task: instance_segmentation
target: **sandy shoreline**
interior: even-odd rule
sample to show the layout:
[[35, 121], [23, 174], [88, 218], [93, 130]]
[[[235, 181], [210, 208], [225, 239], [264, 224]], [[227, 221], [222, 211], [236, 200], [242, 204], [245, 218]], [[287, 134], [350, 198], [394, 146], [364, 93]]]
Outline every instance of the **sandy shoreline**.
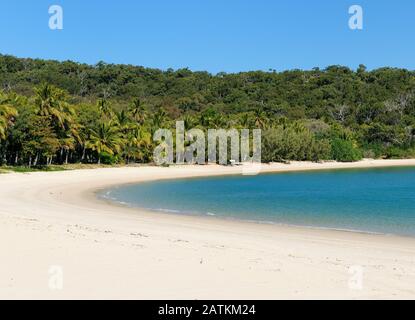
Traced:
[[[179, 216], [140, 211], [113, 205], [95, 198], [96, 190], [116, 185], [163, 179], [184, 178], [242, 173], [240, 167], [191, 166], [170, 168], [138, 167], [41, 173], [0, 175], [0, 298], [44, 298], [61, 299], [65, 298], [166, 299], [228, 299], [351, 298], [377, 299], [386, 298], [415, 298], [415, 239], [395, 236], [373, 235], [339, 231], [256, 224], [199, 217]], [[373, 160], [356, 163], [301, 163], [264, 165], [262, 172], [279, 172], [344, 168], [399, 166], [415, 166], [415, 160]], [[52, 265], [63, 269], [63, 288], [54, 291], [49, 285], [54, 273], [48, 274]], [[362, 291], [350, 286], [353, 274], [349, 273], [351, 267], [363, 271]]]

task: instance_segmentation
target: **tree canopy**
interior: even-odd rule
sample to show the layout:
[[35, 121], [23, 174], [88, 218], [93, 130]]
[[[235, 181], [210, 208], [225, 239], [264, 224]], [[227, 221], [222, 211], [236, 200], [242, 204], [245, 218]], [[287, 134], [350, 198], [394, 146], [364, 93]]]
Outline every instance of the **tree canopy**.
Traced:
[[0, 54], [0, 144], [1, 162], [11, 164], [43, 164], [75, 162], [151, 162], [152, 132], [161, 127], [173, 127], [175, 120], [184, 120], [186, 128], [262, 128], [264, 135], [264, 161], [274, 161], [334, 159], [341, 161], [354, 161], [364, 157], [415, 157], [414, 145], [415, 127], [415, 72], [403, 69], [385, 68], [369, 71], [362, 65], [355, 71], [343, 66], [330, 66], [325, 69], [277, 71], [266, 72], [256, 71], [233, 74], [220, 73], [215, 75], [205, 72], [193, 72], [187, 69], [165, 71], [137, 66], [100, 63], [93, 65], [82, 64], [70, 61], [61, 62], [36, 59], [23, 59]]

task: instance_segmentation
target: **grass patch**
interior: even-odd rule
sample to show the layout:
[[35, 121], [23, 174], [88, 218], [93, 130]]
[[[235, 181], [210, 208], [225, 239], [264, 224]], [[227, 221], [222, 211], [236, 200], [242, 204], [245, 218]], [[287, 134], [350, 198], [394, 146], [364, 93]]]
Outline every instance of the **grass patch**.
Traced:
[[0, 169], [0, 173], [16, 172], [19, 173], [40, 172], [61, 171], [68, 170], [62, 166], [39, 166], [33, 167], [21, 166], [11, 167], [13, 166], [8, 166]]
[[[102, 165], [94, 164], [84, 164], [78, 163], [80, 164], [57, 165], [43, 166], [34, 166], [30, 167], [26, 166], [6, 166], [0, 167], [0, 174], [3, 174], [13, 172], [21, 173], [42, 172], [49, 172], [66, 171], [70, 170], [91, 169], [106, 168], [125, 167], [125, 165], [110, 165], [100, 164]], [[139, 165], [129, 165], [132, 166], [141, 166]]]

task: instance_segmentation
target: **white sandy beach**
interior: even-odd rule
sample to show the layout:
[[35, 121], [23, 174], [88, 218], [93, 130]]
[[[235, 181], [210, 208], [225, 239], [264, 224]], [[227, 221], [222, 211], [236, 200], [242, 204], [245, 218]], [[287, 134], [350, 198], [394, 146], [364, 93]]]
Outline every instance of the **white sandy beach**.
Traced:
[[[134, 167], [25, 174], [12, 173], [0, 175], [0, 299], [29, 298], [42, 299], [107, 299], [312, 299], [352, 299], [415, 298], [415, 238], [357, 233], [260, 224], [147, 212], [114, 205], [95, 199], [94, 192], [98, 189], [114, 185], [161, 179], [241, 173], [241, 167], [197, 166], [169, 167]], [[340, 168], [415, 165], [415, 160], [368, 160], [356, 163], [301, 163], [264, 165], [264, 171], [286, 171]], [[56, 290], [49, 286], [51, 279], [49, 272], [54, 265], [63, 269], [63, 287]], [[360, 266], [363, 273], [362, 290], [349, 285], [353, 275], [349, 273], [349, 267]]]

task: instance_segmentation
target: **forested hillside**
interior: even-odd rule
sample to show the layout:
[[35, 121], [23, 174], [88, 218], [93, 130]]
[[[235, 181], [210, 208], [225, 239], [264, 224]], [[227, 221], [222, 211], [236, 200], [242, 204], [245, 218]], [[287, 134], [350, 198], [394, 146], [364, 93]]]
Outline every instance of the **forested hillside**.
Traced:
[[415, 72], [406, 70], [389, 68], [367, 71], [363, 65], [355, 71], [343, 66], [331, 66], [324, 70], [260, 71], [213, 75], [206, 72], [193, 72], [187, 69], [163, 71], [128, 65], [116, 65], [101, 63], [93, 66], [75, 63], [16, 58], [2, 55], [0, 59], [0, 150], [2, 163], [12, 165], [43, 165], [52, 163], [81, 162], [89, 163], [98, 162], [151, 162], [153, 145], [151, 135], [159, 127], [174, 127], [176, 120], [184, 120], [187, 128], [263, 128], [263, 161], [314, 160], [334, 159], [341, 161], [352, 161], [367, 157], [378, 158], [415, 157]]

